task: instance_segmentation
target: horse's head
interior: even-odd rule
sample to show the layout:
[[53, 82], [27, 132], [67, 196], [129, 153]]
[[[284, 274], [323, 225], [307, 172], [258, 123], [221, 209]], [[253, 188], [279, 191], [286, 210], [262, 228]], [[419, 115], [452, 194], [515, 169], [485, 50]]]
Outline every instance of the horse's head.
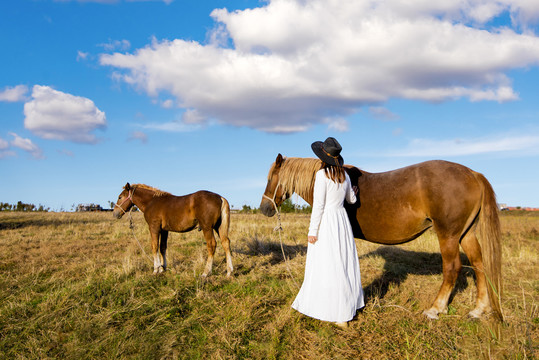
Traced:
[[270, 169], [267, 185], [264, 192], [261, 202], [260, 207], [261, 212], [268, 217], [272, 217], [276, 212], [276, 207], [279, 207], [282, 203], [285, 200], [290, 196], [283, 187], [280, 182], [280, 173], [281, 167], [284, 161], [285, 161], [282, 155], [278, 154], [275, 162]]
[[115, 205], [114, 204], [113, 216], [119, 219], [127, 212], [129, 211], [134, 204], [133, 201], [132, 196], [135, 190], [128, 182], [124, 187], [122, 192], [119, 194], [118, 199]]

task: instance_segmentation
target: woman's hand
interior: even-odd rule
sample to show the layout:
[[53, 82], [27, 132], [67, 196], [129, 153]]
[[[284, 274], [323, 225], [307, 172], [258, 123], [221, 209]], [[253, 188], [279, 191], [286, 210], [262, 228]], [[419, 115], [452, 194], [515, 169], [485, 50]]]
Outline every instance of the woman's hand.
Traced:
[[315, 236], [308, 236], [308, 242], [312, 244], [316, 243], [317, 239], [317, 237]]
[[357, 186], [352, 186], [352, 189], [355, 195], [359, 194], [358, 193], [358, 189], [359, 190]]

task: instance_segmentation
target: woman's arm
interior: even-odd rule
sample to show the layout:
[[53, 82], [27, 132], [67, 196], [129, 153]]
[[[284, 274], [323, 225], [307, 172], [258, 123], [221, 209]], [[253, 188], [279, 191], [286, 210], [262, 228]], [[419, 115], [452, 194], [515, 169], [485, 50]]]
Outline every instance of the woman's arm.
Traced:
[[353, 186], [352, 187], [351, 182], [349, 177], [347, 173], [345, 182], [347, 183], [346, 186], [346, 201], [350, 204], [354, 204], [357, 200], [356, 193], [357, 195], [358, 190], [357, 186]]
[[316, 175], [314, 188], [312, 212], [310, 222], [308, 237], [309, 242], [312, 243], [316, 242], [316, 238], [318, 235], [318, 231], [324, 210], [326, 198], [326, 192], [325, 175], [324, 171], [318, 171]]

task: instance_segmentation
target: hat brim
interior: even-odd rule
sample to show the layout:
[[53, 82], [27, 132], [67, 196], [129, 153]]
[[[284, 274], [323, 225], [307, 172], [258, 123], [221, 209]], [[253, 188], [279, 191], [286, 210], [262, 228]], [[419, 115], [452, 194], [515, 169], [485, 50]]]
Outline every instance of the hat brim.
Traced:
[[312, 150], [319, 159], [328, 164], [338, 166], [343, 166], [344, 162], [343, 158], [340, 154], [337, 158], [332, 157], [326, 153], [324, 149], [323, 148], [323, 142], [319, 141], [317, 141], [311, 144], [311, 146]]

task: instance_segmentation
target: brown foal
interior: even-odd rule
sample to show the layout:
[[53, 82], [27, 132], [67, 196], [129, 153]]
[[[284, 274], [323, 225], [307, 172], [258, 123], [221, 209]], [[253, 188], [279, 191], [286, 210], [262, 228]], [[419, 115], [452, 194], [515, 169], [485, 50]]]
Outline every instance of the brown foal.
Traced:
[[135, 205], [143, 212], [151, 234], [151, 241], [154, 264], [154, 273], [160, 273], [166, 270], [167, 263], [166, 255], [168, 232], [187, 232], [192, 230], [196, 227], [203, 232], [207, 246], [208, 256], [205, 268], [202, 276], [206, 277], [211, 273], [216, 246], [216, 242], [213, 231], [215, 230], [219, 236], [226, 255], [227, 267], [227, 276], [231, 275], [233, 268], [228, 235], [229, 228], [230, 210], [228, 201], [219, 195], [208, 191], [200, 191], [184, 196], [176, 196], [142, 184], [131, 185], [127, 183], [120, 194], [114, 208], [113, 215], [119, 219]]

